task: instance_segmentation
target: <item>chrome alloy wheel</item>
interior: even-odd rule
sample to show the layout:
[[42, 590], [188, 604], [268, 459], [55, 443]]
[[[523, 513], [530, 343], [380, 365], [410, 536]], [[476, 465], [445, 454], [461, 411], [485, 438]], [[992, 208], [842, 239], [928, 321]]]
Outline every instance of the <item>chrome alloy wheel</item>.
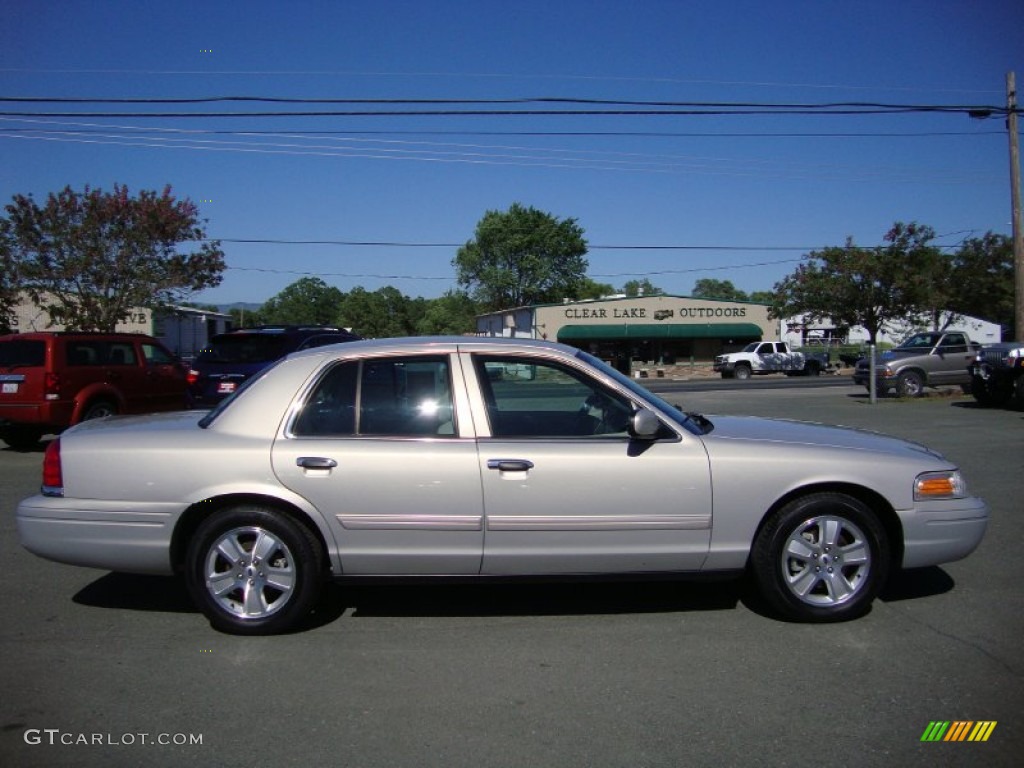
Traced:
[[243, 620], [262, 619], [274, 614], [286, 605], [294, 593], [296, 580], [295, 560], [288, 546], [272, 533], [258, 526], [244, 526], [225, 531], [209, 548], [204, 559], [204, 572], [205, 584], [210, 596], [221, 608]]
[[851, 600], [869, 581], [868, 577], [871, 569], [871, 548], [862, 530], [845, 518], [831, 515], [812, 517], [795, 528], [788, 538], [781, 554], [780, 566], [784, 583], [793, 596], [807, 604], [818, 606], [836, 606]]

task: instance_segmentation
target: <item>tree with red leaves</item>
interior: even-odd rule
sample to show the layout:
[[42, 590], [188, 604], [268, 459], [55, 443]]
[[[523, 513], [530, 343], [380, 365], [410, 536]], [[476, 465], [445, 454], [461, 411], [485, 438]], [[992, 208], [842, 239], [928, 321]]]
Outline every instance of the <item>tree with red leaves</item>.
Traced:
[[[0, 219], [0, 252], [11, 287], [26, 294], [50, 315], [51, 320], [74, 330], [111, 331], [137, 307], [161, 308], [181, 301], [191, 292], [218, 285], [226, 265], [219, 241], [208, 241], [196, 205], [187, 199], [177, 200], [168, 185], [161, 193], [142, 191], [133, 197], [126, 186], [115, 185], [112, 193], [87, 187], [80, 193], [68, 187], [56, 194], [50, 193], [44, 205], [38, 205], [32, 196], [15, 195]], [[194, 242], [199, 246], [184, 253], [180, 244]]]

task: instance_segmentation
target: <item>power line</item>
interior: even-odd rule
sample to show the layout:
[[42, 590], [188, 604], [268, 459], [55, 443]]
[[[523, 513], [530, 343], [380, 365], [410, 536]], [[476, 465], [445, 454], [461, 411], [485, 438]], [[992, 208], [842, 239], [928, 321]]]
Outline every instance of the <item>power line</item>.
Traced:
[[483, 72], [315, 70], [177, 70], [94, 68], [69, 68], [55, 69], [33, 68], [0, 68], [0, 73], [37, 74], [90, 74], [200, 76], [226, 75], [235, 76], [310, 76], [443, 78], [559, 81], [676, 84], [689, 85], [766, 88], [787, 88], [821, 90], [882, 91], [928, 93], [980, 93], [1001, 94], [1002, 90], [992, 89], [940, 88], [925, 88], [914, 86], [841, 84], [837, 83], [800, 83], [769, 81], [749, 81], [682, 78], [662, 76], [630, 76], [539, 73]]
[[[289, 129], [288, 134], [307, 136], [472, 136], [566, 137], [715, 138], [885, 138], [970, 137], [989, 135], [1004, 136], [1004, 130], [889, 132], [705, 132], [681, 131], [571, 131], [461, 130], [455, 129], [439, 130], [301, 130]], [[279, 131], [258, 129], [245, 130], [194, 129], [187, 132], [198, 134], [242, 136], [253, 135], [282, 135]], [[0, 133], [47, 133], [50, 129], [30, 128], [0, 128]], [[137, 130], [141, 132], [182, 130], [186, 129], [109, 126], [113, 128]], [[68, 129], [66, 133], [79, 133], [85, 135], [97, 133], [99, 128], [85, 129]], [[54, 121], [49, 121], [56, 125], [75, 125]]]
[[[982, 116], [1006, 115], [1017, 108], [999, 105], [961, 104], [918, 104], [857, 101], [813, 103], [794, 103], [601, 99], [553, 96], [473, 99], [438, 98], [329, 98], [228, 95], [224, 96], [167, 98], [147, 97], [113, 98], [91, 97], [0, 96], [0, 103], [23, 104], [132, 104], [147, 105], [233, 103], [300, 104], [341, 104], [359, 106], [406, 106], [406, 109], [359, 109], [195, 112], [41, 112], [2, 111], [0, 115], [12, 117], [85, 117], [179, 118], [248, 117], [392, 117], [631, 116], [661, 116], [846, 115], [911, 114], [931, 113]], [[524, 108], [531, 105], [560, 105], [559, 109]], [[440, 106], [481, 107], [473, 109], [439, 109]], [[496, 104], [505, 107], [513, 105], [521, 108], [494, 108]]]
[[[290, 245], [308, 245], [403, 248], [458, 248], [464, 246], [466, 242], [392, 241], [370, 240], [303, 240], [260, 238], [241, 238], [209, 237], [197, 242], [211, 242], [245, 244]], [[752, 252], [780, 252], [793, 251], [808, 252], [820, 250], [823, 246], [767, 245], [696, 245], [676, 244], [660, 245], [638, 244], [595, 244], [587, 243], [587, 250], [673, 251]], [[858, 246], [845, 244], [839, 247], [857, 250], [872, 250], [881, 246]], [[960, 245], [936, 245], [935, 248], [946, 249], [956, 248]], [[761, 266], [793, 260], [784, 260], [777, 262], [770, 262], [742, 266]], [[953, 234], [962, 234], [971, 230], [964, 230]]]

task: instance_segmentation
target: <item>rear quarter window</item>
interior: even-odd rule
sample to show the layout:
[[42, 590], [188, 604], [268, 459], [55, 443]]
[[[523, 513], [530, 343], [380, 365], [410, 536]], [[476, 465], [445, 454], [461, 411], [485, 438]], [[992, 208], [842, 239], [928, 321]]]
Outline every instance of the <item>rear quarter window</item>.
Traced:
[[35, 367], [45, 365], [46, 343], [40, 340], [28, 340], [14, 339], [0, 342], [0, 367], [10, 368], [15, 367]]

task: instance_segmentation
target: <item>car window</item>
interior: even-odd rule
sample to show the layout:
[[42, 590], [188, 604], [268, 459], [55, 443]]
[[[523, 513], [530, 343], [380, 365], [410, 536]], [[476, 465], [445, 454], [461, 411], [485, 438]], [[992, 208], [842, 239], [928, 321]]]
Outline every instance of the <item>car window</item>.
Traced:
[[87, 341], [68, 341], [66, 348], [66, 362], [68, 366], [87, 366], [102, 365], [105, 361], [103, 351], [100, 342], [91, 340]]
[[392, 358], [335, 364], [329, 369], [315, 386], [292, 427], [292, 434], [296, 436], [452, 436], [456, 434], [451, 389], [450, 367], [447, 356]]
[[906, 349], [911, 348], [930, 348], [935, 345], [937, 338], [937, 334], [929, 333], [920, 333], [912, 336], [906, 339], [900, 344], [900, 348]]
[[633, 409], [631, 402], [575, 369], [554, 362], [512, 357], [477, 355], [474, 362], [478, 379], [484, 391], [491, 432], [494, 437], [534, 437], [589, 438], [597, 436], [627, 436]]
[[264, 363], [274, 361], [285, 355], [288, 350], [288, 339], [281, 335], [242, 332], [215, 336], [211, 341], [210, 347], [201, 351], [196, 360], [203, 362], [230, 363]]
[[25, 366], [32, 367], [45, 365], [45, 341], [14, 339], [0, 342], [0, 367], [11, 368]]
[[174, 363], [174, 359], [161, 347], [151, 344], [142, 344], [141, 346], [143, 355], [146, 361], [147, 365], [168, 365]]
[[941, 342], [939, 347], [941, 351], [949, 353], [954, 352], [967, 352], [967, 344], [966, 337], [962, 334], [954, 333], [952, 334], [947, 334], [945, 338]]
[[133, 343], [125, 343], [117, 342], [107, 344], [106, 363], [111, 366], [128, 365], [136, 365], [136, 355]]
[[319, 347], [332, 344], [345, 342], [353, 340], [352, 337], [340, 334], [320, 334], [305, 339], [297, 349], [299, 350]]

